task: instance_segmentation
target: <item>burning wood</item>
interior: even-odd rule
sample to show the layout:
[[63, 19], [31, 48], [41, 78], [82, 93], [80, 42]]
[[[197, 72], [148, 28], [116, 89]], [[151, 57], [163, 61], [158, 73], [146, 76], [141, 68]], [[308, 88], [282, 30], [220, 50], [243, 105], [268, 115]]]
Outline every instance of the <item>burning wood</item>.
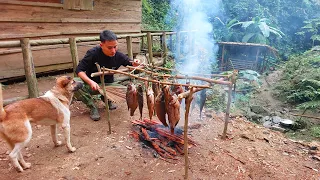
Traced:
[[[143, 120], [136, 120], [132, 121], [133, 125], [135, 125], [131, 135], [135, 139], [143, 142], [155, 150], [162, 158], [169, 159], [177, 159], [174, 157], [179, 154], [183, 154], [184, 138], [182, 132], [173, 134], [159, 122], [158, 122], [151, 120], [145, 119]], [[190, 148], [193, 146], [197, 146], [195, 142], [189, 138], [188, 139], [189, 146], [187, 147]]]

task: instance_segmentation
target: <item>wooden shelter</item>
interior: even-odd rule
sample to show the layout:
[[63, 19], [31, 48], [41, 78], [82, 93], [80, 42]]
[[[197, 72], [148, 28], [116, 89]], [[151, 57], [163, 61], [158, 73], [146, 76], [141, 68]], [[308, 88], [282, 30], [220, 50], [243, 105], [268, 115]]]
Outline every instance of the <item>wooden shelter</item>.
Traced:
[[[0, 81], [14, 77], [23, 77], [25, 74], [21, 47], [14, 46], [10, 47], [11, 44], [15, 44], [22, 38], [30, 38], [30, 41], [39, 40], [46, 40], [50, 41], [64, 38], [66, 39], [74, 37], [87, 37], [98, 36], [101, 31], [107, 29], [114, 31], [116, 34], [141, 33], [141, 25], [142, 7], [141, 0], [114, 1], [110, 0], [13, 0], [0, 0], [0, 74]], [[38, 44], [31, 47], [35, 69], [37, 73], [68, 69], [72, 68], [72, 61], [68, 42], [64, 44], [59, 43], [47, 45], [42, 45]], [[99, 44], [99, 38], [94, 42], [83, 42], [77, 43], [79, 60], [82, 58], [88, 49]], [[140, 37], [132, 38], [132, 45], [133, 53], [136, 54], [140, 52]], [[127, 53], [126, 39], [119, 39], [119, 51]]]
[[268, 45], [262, 44], [249, 43], [231, 42], [219, 42], [219, 53], [220, 57], [218, 57], [220, 70], [223, 71], [236, 69], [240, 70], [244, 70], [248, 69], [260, 72], [263, 72], [270, 64], [270, 58], [278, 59], [278, 51], [274, 48]]

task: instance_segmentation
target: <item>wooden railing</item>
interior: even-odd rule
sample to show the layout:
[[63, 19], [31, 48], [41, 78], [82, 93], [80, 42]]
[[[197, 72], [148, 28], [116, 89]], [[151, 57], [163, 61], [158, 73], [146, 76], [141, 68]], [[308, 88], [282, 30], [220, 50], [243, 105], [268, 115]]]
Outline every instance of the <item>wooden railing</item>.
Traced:
[[[74, 73], [79, 61], [77, 47], [77, 43], [84, 42], [99, 44], [99, 36], [93, 36], [89, 37], [75, 37], [51, 39], [36, 39], [38, 40], [27, 38], [16, 38], [20, 40], [0, 41], [0, 48], [16, 48], [14, 49], [8, 49], [0, 51], [0, 55], [22, 52], [23, 56], [24, 67], [27, 83], [29, 96], [25, 98], [32, 97], [38, 97], [39, 94], [36, 76], [32, 53], [33, 50], [38, 50], [49, 49], [53, 47], [40, 47], [46, 45], [57, 45], [55, 46], [67, 45], [70, 47], [70, 51], [72, 59], [73, 69]], [[174, 49], [177, 54], [176, 57], [179, 57], [180, 54], [181, 34], [186, 33], [191, 33], [186, 31], [174, 32], [168, 32], [164, 31], [158, 32], [143, 31], [142, 33], [137, 33], [123, 34], [117, 35], [118, 39], [125, 39], [127, 47], [127, 53], [129, 58], [133, 59], [132, 38], [140, 37], [141, 39], [142, 49], [144, 46], [144, 39], [147, 39], [147, 43], [148, 63], [154, 65], [153, 56], [153, 52], [154, 38], [152, 38], [156, 36], [160, 37], [160, 41], [162, 54], [165, 60], [169, 50], [173, 50]], [[171, 37], [175, 35], [175, 43], [173, 43], [173, 37]], [[167, 44], [167, 38], [169, 38], [169, 44]], [[18, 97], [19, 100], [24, 98]], [[17, 47], [21, 47], [21, 49], [17, 49]]]

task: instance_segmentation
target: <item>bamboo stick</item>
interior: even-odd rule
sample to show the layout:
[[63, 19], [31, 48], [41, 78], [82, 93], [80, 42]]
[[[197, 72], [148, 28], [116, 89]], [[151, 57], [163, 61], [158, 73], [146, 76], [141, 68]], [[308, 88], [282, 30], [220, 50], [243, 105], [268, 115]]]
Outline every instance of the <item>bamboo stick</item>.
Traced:
[[[127, 66], [127, 68], [131, 69], [135, 68], [134, 69], [145, 72], [151, 74], [155, 76], [159, 76], [167, 78], [187, 79], [190, 79], [206, 81], [212, 83], [227, 85], [228, 85], [233, 83], [229, 81], [225, 81], [221, 79], [216, 80], [202, 77], [196, 76], [177, 75], [171, 75], [165, 74], [163, 75], [158, 73], [154, 73], [150, 71], [145, 70], [141, 68], [131, 67], [133, 66]], [[98, 73], [92, 73], [91, 77], [95, 77]], [[234, 74], [227, 75], [228, 78], [232, 76]], [[226, 76], [222, 76], [222, 77], [226, 77]]]
[[[168, 85], [186, 86], [187, 87], [191, 86], [190, 84], [170, 83], [172, 82], [163, 82], [155, 80], [151, 80], [146, 78], [138, 77], [140, 76], [132, 75], [132, 74], [120, 71], [106, 68], [104, 68], [104, 70], [109, 71], [113, 73], [117, 73], [126, 75], [134, 78], [139, 79], [143, 81], [147, 81], [157, 83]], [[95, 72], [97, 73], [92, 73], [91, 76], [92, 77], [100, 76], [102, 73], [103, 72]], [[210, 88], [210, 86], [200, 85], [192, 85], [192, 86], [202, 88]]]
[[[106, 92], [104, 80], [105, 72], [104, 68], [103, 67], [102, 75], [100, 75], [100, 79], [102, 86], [104, 97], [105, 106], [106, 112], [106, 118], [108, 123], [108, 127], [109, 129], [108, 134], [111, 134], [111, 130], [110, 115], [109, 109], [108, 98]], [[99, 72], [101, 72], [101, 69], [99, 64], [97, 63], [95, 63]]]
[[226, 112], [225, 119], [224, 128], [222, 136], [222, 139], [226, 139], [227, 127], [228, 127], [229, 119], [230, 110], [231, 100], [232, 88], [232, 84], [231, 84], [227, 87], [229, 88], [228, 91], [228, 98]]
[[184, 132], [184, 146], [185, 164], [185, 174], [184, 179], [188, 179], [188, 169], [189, 165], [188, 152], [188, 120], [189, 115], [190, 105], [193, 99], [194, 88], [192, 86], [189, 91], [190, 91], [189, 95], [187, 96], [185, 100], [186, 108], [185, 115]]

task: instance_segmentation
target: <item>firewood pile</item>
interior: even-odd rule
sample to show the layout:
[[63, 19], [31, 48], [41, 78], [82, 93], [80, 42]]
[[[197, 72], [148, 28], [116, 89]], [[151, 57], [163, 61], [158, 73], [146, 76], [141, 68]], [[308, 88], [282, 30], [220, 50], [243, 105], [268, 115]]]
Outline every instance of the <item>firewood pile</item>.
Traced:
[[[184, 138], [182, 133], [183, 131], [177, 128], [175, 129], [175, 133], [173, 134], [160, 122], [155, 121], [147, 119], [142, 120], [136, 120], [132, 121], [133, 129], [131, 133], [131, 136], [138, 141], [140, 141], [155, 150], [156, 153], [165, 159], [172, 159], [177, 160], [176, 155], [183, 155], [184, 153], [183, 149], [184, 145]], [[195, 142], [188, 137], [188, 148], [196, 146]]]

